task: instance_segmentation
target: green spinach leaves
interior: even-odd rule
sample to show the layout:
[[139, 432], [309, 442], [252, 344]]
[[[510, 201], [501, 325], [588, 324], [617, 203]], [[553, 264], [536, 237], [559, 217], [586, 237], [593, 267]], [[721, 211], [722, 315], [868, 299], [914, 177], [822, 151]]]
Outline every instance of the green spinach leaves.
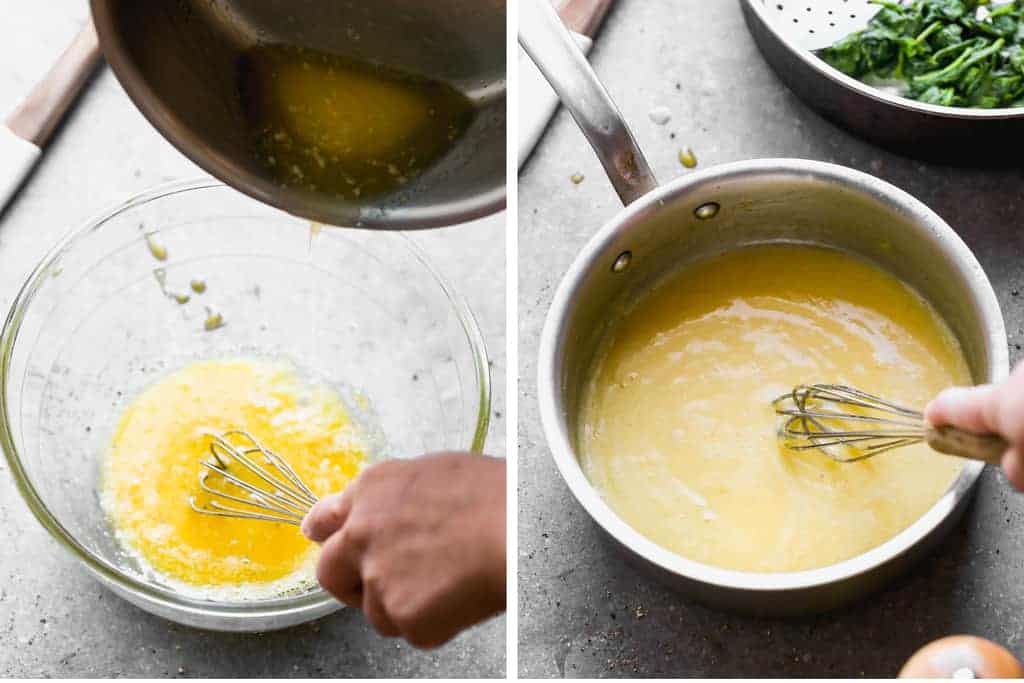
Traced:
[[982, 0], [913, 0], [903, 3], [887, 0], [872, 0], [881, 7], [864, 30], [853, 33], [820, 52], [825, 62], [858, 80], [870, 76], [904, 81], [907, 85], [906, 96], [927, 103], [958, 107], [992, 108], [1024, 106], [1024, 0], [1015, 0], [1001, 5], [990, 5]]

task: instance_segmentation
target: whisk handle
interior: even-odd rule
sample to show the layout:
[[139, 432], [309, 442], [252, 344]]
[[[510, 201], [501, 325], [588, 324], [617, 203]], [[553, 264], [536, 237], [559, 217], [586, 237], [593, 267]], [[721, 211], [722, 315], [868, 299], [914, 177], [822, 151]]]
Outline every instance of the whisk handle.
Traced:
[[1000, 436], [976, 434], [950, 426], [935, 427], [927, 426], [925, 432], [925, 439], [929, 446], [939, 452], [985, 462], [996, 465], [1000, 465], [1003, 454], [1010, 448], [1008, 442]]

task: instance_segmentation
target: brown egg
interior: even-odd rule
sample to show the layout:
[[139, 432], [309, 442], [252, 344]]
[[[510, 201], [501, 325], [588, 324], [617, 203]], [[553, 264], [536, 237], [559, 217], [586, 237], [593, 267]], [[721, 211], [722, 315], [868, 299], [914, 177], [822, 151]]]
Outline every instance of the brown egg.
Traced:
[[919, 650], [906, 662], [899, 675], [900, 678], [1024, 678], [1024, 668], [1014, 655], [1001, 646], [980, 637], [962, 635], [945, 637], [930, 643]]

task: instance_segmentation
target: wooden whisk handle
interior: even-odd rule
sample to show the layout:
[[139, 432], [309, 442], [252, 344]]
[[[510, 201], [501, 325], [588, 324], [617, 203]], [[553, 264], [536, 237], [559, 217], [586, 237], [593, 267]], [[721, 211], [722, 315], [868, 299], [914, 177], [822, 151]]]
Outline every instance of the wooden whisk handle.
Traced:
[[931, 448], [941, 453], [958, 456], [997, 465], [1001, 463], [1002, 456], [1009, 449], [1009, 443], [1001, 437], [989, 434], [985, 435], [973, 433], [950, 426], [935, 427], [928, 425], [925, 430], [925, 440]]

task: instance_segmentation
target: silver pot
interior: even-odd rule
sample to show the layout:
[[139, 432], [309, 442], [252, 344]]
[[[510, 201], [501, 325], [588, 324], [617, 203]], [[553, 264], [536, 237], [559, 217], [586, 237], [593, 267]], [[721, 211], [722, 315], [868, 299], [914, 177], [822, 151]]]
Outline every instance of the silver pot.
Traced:
[[521, 2], [520, 41], [547, 76], [591, 141], [627, 207], [603, 226], [582, 250], [557, 288], [541, 337], [538, 364], [538, 392], [543, 426], [554, 460], [573, 494], [597, 523], [632, 560], [661, 579], [703, 601], [746, 612], [781, 614], [825, 610], [855, 599], [876, 588], [919, 557], [948, 531], [964, 510], [983, 465], [969, 462], [945, 495], [914, 524], [889, 541], [855, 558], [817, 570], [781, 573], [752, 573], [726, 570], [685, 559], [653, 543], [619, 518], [585, 477], [577, 458], [577, 428], [582, 394], [599, 341], [617, 320], [616, 313], [666, 273], [692, 261], [752, 244], [782, 242], [828, 245], [865, 257], [911, 285], [937, 309], [961, 342], [975, 382], [996, 381], [1008, 374], [1008, 352], [1003, 320], [993, 289], [977, 260], [956, 233], [930, 209], [904, 192], [870, 175], [835, 165], [805, 160], [773, 159], [738, 162], [691, 174], [659, 187], [617, 110], [543, 0]]
[[[502, 210], [505, 200], [506, 97], [505, 92], [505, 0], [365, 0], [347, 3], [318, 0], [91, 0], [92, 12], [104, 55], [130, 98], [151, 123], [186, 156], [215, 177], [262, 202], [303, 217], [334, 225], [384, 229], [415, 229], [448, 226]], [[472, 100], [477, 112], [471, 127], [442, 159], [399, 191], [361, 202], [340, 199], [298, 187], [283, 186], [252, 152], [238, 98], [235, 72], [239, 55], [254, 44], [270, 42], [301, 46], [395, 67], [451, 84]]]

